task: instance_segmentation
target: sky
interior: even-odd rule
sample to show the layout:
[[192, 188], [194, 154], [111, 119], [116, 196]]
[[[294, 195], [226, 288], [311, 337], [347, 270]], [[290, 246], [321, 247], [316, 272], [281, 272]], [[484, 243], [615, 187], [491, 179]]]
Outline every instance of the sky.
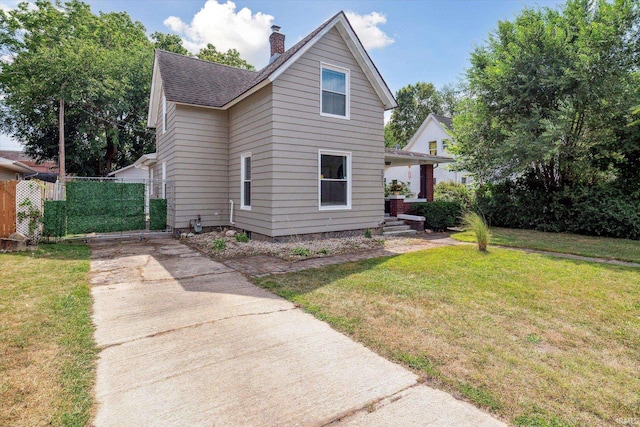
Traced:
[[[220, 50], [237, 49], [241, 56], [259, 69], [267, 64], [269, 54], [268, 37], [274, 24], [279, 26], [286, 37], [285, 46], [290, 47], [339, 11], [344, 10], [355, 30], [392, 92], [415, 82], [431, 82], [438, 88], [448, 84], [455, 84], [464, 79], [470, 56], [475, 47], [483, 45], [500, 20], [512, 20], [526, 7], [560, 8], [564, 0], [353, 0], [349, 1], [319, 0], [235, 0], [85, 0], [91, 7], [93, 12], [127, 12], [133, 19], [142, 23], [150, 34], [156, 31], [181, 35], [186, 47], [194, 53], [210, 42]], [[0, 135], [0, 149], [20, 149], [19, 145], [6, 135]], [[5, 9], [15, 7], [17, 0], [0, 0], [0, 8]]]

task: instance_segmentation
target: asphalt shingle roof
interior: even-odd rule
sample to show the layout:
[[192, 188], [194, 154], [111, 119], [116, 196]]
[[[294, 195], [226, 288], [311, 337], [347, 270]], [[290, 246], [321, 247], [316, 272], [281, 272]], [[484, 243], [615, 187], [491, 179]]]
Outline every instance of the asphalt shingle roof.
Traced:
[[450, 130], [454, 129], [453, 128], [452, 118], [441, 115], [435, 114], [434, 112], [434, 117], [435, 117], [437, 121], [444, 125], [444, 126]]
[[256, 72], [219, 64], [161, 50], [157, 50], [158, 63], [164, 87], [166, 100], [174, 102], [212, 107], [221, 107], [231, 99], [244, 91], [250, 84], [256, 76]]

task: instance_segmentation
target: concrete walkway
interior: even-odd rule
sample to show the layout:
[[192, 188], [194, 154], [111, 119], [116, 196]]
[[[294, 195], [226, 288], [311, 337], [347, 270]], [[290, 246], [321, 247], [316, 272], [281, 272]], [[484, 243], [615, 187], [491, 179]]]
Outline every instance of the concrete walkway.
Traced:
[[100, 348], [95, 392], [98, 405], [93, 423], [97, 426], [237, 426], [328, 425], [372, 426], [403, 425], [458, 426], [501, 426], [505, 425], [482, 411], [443, 392], [418, 384], [416, 375], [368, 350], [282, 299], [249, 283], [243, 275], [222, 264], [213, 261], [172, 239], [151, 239], [143, 242], [103, 241], [92, 244], [91, 276], [94, 305], [95, 338]]

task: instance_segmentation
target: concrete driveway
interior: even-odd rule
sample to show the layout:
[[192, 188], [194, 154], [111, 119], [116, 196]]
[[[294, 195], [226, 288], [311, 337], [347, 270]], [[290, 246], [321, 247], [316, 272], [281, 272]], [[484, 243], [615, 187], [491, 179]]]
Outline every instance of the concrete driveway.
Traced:
[[205, 257], [172, 239], [159, 238], [146, 241], [103, 241], [92, 244], [91, 278], [97, 343], [100, 348], [95, 391], [98, 405], [94, 421], [95, 426], [229, 426], [340, 425], [367, 426], [383, 425], [500, 426], [504, 425], [487, 414], [443, 392], [418, 384], [416, 375], [368, 350], [282, 299], [251, 284], [243, 275]]

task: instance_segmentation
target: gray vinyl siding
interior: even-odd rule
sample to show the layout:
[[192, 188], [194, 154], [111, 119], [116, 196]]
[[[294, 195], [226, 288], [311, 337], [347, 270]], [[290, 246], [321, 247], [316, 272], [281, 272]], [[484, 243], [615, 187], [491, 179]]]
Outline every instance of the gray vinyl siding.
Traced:
[[[379, 227], [384, 217], [384, 204], [382, 180], [384, 165], [384, 107], [373, 88], [337, 31], [333, 29], [319, 41], [273, 83], [273, 171], [271, 175], [273, 192], [272, 227], [272, 236], [313, 233]], [[352, 191], [351, 210], [320, 210], [318, 204], [318, 149], [350, 152], [352, 165], [351, 178]], [[320, 116], [320, 72], [321, 62], [350, 69], [350, 120]]]
[[189, 226], [189, 221], [201, 216], [203, 226], [214, 226], [227, 225], [229, 221], [228, 188], [228, 115], [226, 111], [175, 105], [170, 123], [171, 123], [172, 152], [167, 156], [167, 179], [173, 181], [174, 191], [175, 223], [174, 228], [184, 228]]
[[[272, 126], [272, 103], [271, 84], [231, 108], [229, 112], [229, 198], [234, 201], [234, 221], [236, 227], [271, 236], [272, 228], [273, 173]], [[241, 155], [250, 152], [252, 157], [252, 179], [251, 210], [241, 210]]]
[[[154, 180], [162, 180], [162, 163], [167, 161], [167, 181], [172, 180], [171, 175], [171, 168], [174, 163], [175, 147], [171, 142], [175, 134], [175, 126], [176, 104], [167, 101], [167, 115], [166, 132], [163, 133], [162, 122], [162, 97], [160, 97], [156, 125], [156, 144], [157, 162], [154, 168]], [[167, 215], [167, 224], [171, 227], [176, 227], [173, 208], [173, 203], [169, 203]], [[157, 197], [161, 197], [162, 192], [161, 185], [154, 184], [154, 193]], [[170, 187], [168, 197], [172, 197], [172, 192]]]

